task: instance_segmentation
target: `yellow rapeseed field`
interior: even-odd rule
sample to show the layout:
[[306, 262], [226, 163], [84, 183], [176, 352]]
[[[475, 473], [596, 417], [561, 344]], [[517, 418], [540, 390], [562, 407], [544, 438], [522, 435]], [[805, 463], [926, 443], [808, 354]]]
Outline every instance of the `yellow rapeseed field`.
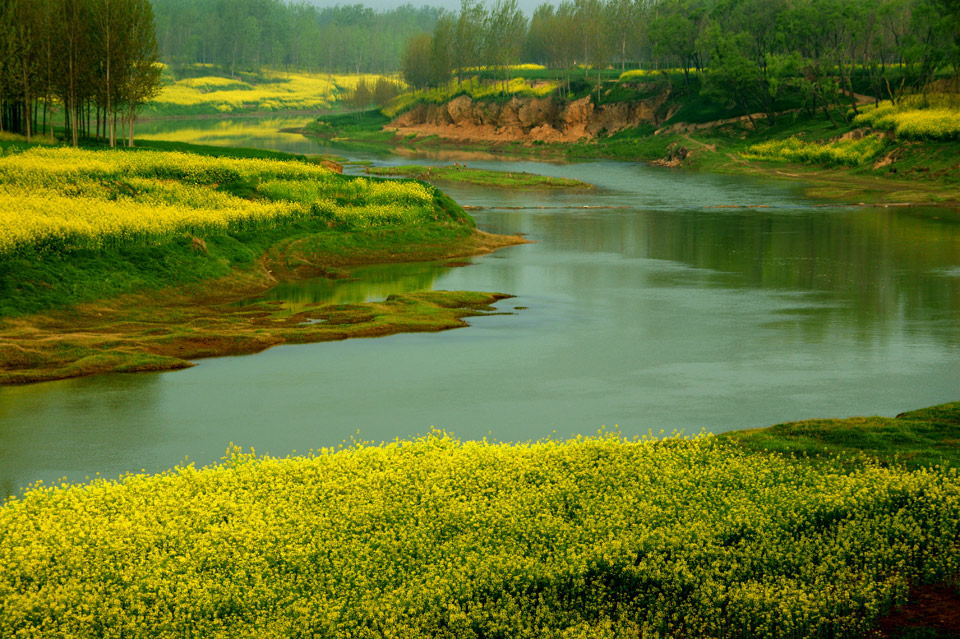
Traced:
[[511, 445], [459, 441], [439, 432], [415, 441], [324, 450], [294, 459], [257, 458], [231, 450], [221, 464], [200, 470], [186, 465], [157, 476], [138, 474], [111, 481], [33, 488], [0, 507], [0, 637], [205, 637], [453, 638], [866, 637], [877, 616], [904, 597], [909, 584], [943, 580], [960, 572], [960, 479], [955, 472], [907, 471], [876, 466], [854, 471], [741, 452], [710, 437], [639, 441], [612, 435]]
[[372, 85], [382, 76], [371, 74], [331, 74], [269, 73], [263, 83], [251, 84], [238, 79], [208, 76], [180, 80], [164, 86], [160, 94], [145, 107], [144, 114], [231, 113], [241, 111], [316, 111], [331, 108], [338, 99], [340, 94], [352, 91], [361, 79]]
[[[321, 216], [327, 220], [349, 219], [354, 226], [379, 225], [401, 221], [414, 222], [431, 212], [433, 194], [418, 182], [377, 182], [365, 178], [345, 179], [314, 163], [281, 160], [218, 158], [175, 152], [101, 150], [97, 151], [40, 147], [0, 156], [0, 253], [26, 250], [65, 251], [131, 244], [156, 244], [185, 232], [202, 233], [261, 228], [308, 216]], [[254, 198], [236, 196], [223, 185], [244, 184], [261, 196]]]
[[895, 104], [889, 101], [882, 102], [878, 105], [868, 105], [861, 108], [861, 113], [854, 118], [854, 123], [882, 129], [893, 130], [899, 136], [916, 139], [960, 139], [960, 96], [951, 94], [933, 94], [926, 96], [910, 96]]
[[856, 166], [875, 158], [884, 147], [884, 141], [876, 135], [869, 135], [862, 138], [822, 143], [804, 141], [795, 137], [779, 140], [772, 140], [752, 145], [739, 155], [750, 160], [765, 160], [836, 165]]

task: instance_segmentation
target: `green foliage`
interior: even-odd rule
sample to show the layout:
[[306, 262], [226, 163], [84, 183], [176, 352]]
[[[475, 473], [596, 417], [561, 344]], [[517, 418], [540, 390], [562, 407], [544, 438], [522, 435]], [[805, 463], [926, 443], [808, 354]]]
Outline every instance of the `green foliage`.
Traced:
[[42, 103], [44, 116], [52, 109], [62, 109], [67, 117], [71, 143], [77, 147], [80, 135], [90, 135], [87, 115], [94, 104], [106, 123], [126, 118], [132, 123], [138, 108], [158, 92], [161, 80], [153, 10], [149, 0], [128, 0], [113, 3], [94, 0], [74, 0], [68, 3], [30, 0], [13, 0], [0, 4], [0, 22], [6, 31], [0, 34], [0, 129], [26, 134], [29, 141], [43, 126], [52, 127], [48, 118], [46, 124], [38, 117]]
[[516, 77], [505, 83], [501, 81], [483, 81], [476, 75], [465, 80], [461, 83], [455, 80], [451, 80], [439, 86], [421, 91], [412, 91], [399, 95], [385, 108], [380, 110], [389, 117], [393, 118], [419, 104], [443, 104], [461, 95], [466, 95], [476, 100], [491, 101], [505, 100], [515, 97], [545, 97], [555, 94], [557, 90], [557, 83], [545, 82], [531, 84], [521, 77]]
[[375, 10], [358, 3], [326, 6], [307, 3], [264, 2], [259, 0], [191, 0], [152, 0], [156, 14], [157, 31], [166, 62], [173, 65], [180, 78], [182, 68], [197, 63], [247, 80], [247, 72], [258, 72], [265, 67], [305, 72], [344, 73], [364, 73], [397, 72], [404, 44], [412, 35], [431, 31], [442, 12], [436, 7], [404, 5], [385, 10]]
[[430, 34], [420, 34], [410, 39], [405, 46], [403, 53], [402, 72], [405, 80], [410, 86], [421, 89], [436, 81], [430, 62], [431, 44]]
[[957, 540], [960, 529], [960, 482], [956, 474], [867, 467], [849, 470], [742, 452], [711, 437], [634, 441], [611, 436], [510, 445], [459, 441], [437, 433], [414, 441], [323, 450], [295, 459], [258, 458], [231, 448], [221, 464], [201, 470], [185, 465], [158, 476], [130, 475], [119, 480], [33, 489], [0, 507], [0, 633], [71, 637], [300, 636], [357, 637], [539, 637], [736, 636], [867, 636], [879, 614], [903, 598], [911, 583], [952, 579], [958, 574]]

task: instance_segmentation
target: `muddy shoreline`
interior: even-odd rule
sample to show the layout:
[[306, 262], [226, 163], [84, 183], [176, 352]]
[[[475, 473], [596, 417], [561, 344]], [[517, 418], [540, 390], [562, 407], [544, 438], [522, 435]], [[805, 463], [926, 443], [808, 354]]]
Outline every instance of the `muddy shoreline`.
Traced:
[[500, 293], [431, 291], [390, 297], [382, 302], [350, 304], [314, 304], [293, 313], [283, 301], [256, 301], [279, 282], [315, 277], [350, 278], [349, 267], [381, 263], [452, 260], [485, 254], [503, 247], [528, 242], [524, 238], [475, 231], [463, 238], [415, 247], [403, 254], [374, 249], [352, 255], [312, 254], [294, 240], [273, 248], [250, 271], [238, 271], [227, 277], [182, 288], [173, 287], [24, 316], [0, 320], [0, 385], [17, 385], [107, 373], [175, 370], [192, 367], [195, 359], [255, 353], [279, 344], [320, 342], [358, 337], [373, 337], [405, 332], [433, 332], [466, 326], [466, 317], [498, 312], [490, 305], [511, 296]]

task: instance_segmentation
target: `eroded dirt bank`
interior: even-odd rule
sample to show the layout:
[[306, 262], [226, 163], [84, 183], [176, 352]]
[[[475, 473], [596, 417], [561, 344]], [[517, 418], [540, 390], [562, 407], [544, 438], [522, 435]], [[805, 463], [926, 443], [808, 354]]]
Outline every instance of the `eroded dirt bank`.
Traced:
[[574, 142], [585, 138], [590, 139], [647, 123], [658, 127], [665, 115], [662, 108], [669, 97], [669, 92], [646, 100], [595, 105], [588, 96], [568, 103], [551, 98], [514, 98], [501, 103], [474, 100], [468, 96], [460, 96], [442, 105], [420, 104], [396, 118], [387, 128], [395, 129], [401, 134], [437, 135], [448, 140]]

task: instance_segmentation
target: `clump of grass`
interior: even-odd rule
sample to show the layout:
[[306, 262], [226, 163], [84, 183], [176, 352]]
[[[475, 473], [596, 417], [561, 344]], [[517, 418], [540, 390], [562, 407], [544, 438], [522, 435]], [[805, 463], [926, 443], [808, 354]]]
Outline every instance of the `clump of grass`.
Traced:
[[840, 454], [875, 459], [887, 464], [900, 464], [915, 468], [941, 466], [960, 468], [960, 401], [901, 414], [895, 418], [873, 417], [856, 417], [845, 419], [822, 419], [785, 423], [761, 429], [724, 433], [722, 437], [738, 443], [751, 450], [800, 455], [807, 457], [830, 458]]

